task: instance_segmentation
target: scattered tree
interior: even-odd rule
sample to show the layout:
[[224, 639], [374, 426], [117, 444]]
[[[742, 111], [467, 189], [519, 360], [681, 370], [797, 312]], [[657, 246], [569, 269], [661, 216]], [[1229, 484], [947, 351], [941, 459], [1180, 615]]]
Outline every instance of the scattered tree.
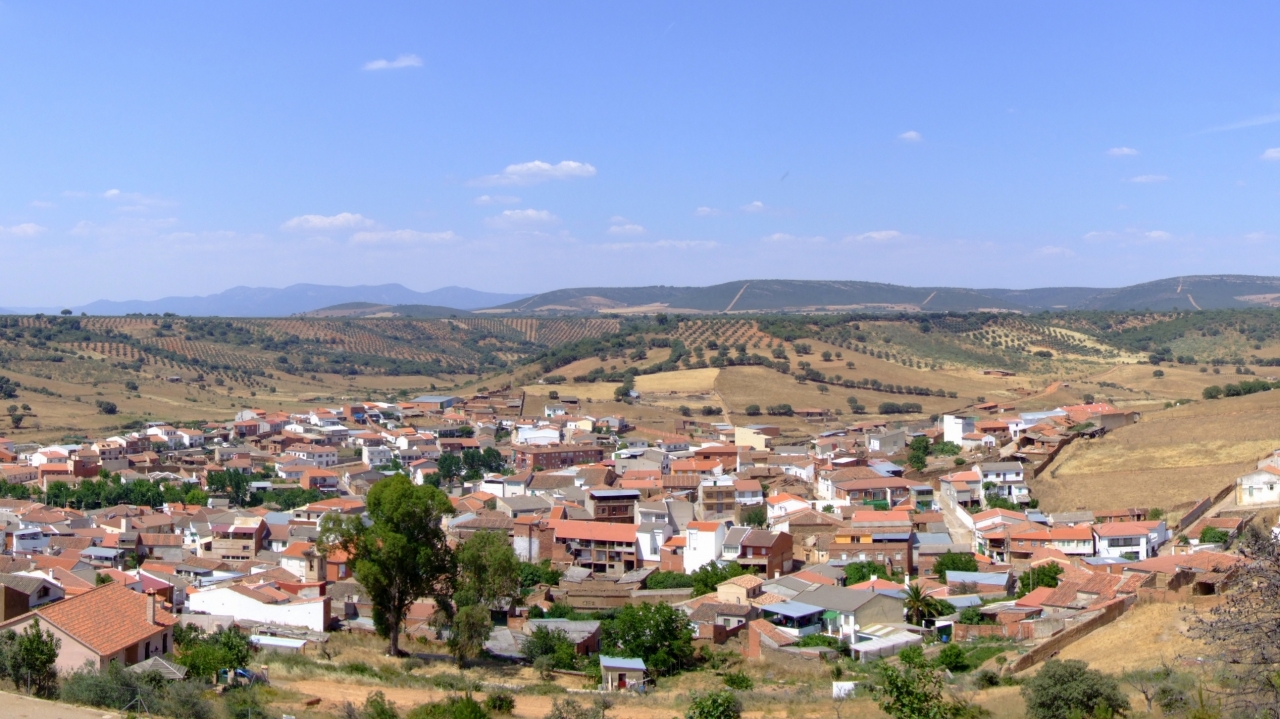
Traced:
[[327, 514], [321, 525], [321, 536], [350, 555], [355, 577], [368, 593], [378, 634], [389, 640], [388, 654], [400, 657], [399, 636], [410, 607], [420, 598], [430, 595], [447, 615], [453, 609], [450, 600], [456, 568], [441, 522], [441, 516], [454, 512], [447, 495], [432, 486], [416, 486], [404, 475], [396, 474], [375, 484], [367, 495], [368, 524], [363, 517]]

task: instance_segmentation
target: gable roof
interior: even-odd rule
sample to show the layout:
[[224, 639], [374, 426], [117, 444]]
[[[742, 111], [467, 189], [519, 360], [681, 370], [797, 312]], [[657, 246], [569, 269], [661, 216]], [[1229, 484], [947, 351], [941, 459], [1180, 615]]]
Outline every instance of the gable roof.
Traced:
[[[177, 618], [157, 605], [155, 609], [155, 624], [148, 623], [146, 602], [154, 601], [153, 597], [132, 591], [119, 582], [112, 582], [81, 594], [40, 608], [35, 611], [39, 618], [57, 627], [101, 656], [109, 656], [152, 636], [165, 627], [177, 624]], [[106, 617], [110, 617], [110, 621], [102, 621]]]

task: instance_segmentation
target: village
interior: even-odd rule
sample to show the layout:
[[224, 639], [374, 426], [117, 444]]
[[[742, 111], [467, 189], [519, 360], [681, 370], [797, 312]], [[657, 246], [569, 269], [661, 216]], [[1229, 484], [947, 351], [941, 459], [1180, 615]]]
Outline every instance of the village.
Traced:
[[[136, 431], [69, 445], [20, 444], [0, 437], [0, 473], [5, 480], [1, 631], [42, 626], [60, 640], [59, 674], [113, 664], [184, 673], [174, 658], [176, 633], [191, 625], [209, 633], [237, 628], [262, 655], [322, 656], [331, 636], [382, 634], [352, 557], [322, 530], [326, 519], [366, 518], [369, 492], [392, 477], [444, 490], [452, 509], [438, 520], [452, 549], [496, 537], [523, 567], [519, 595], [492, 603], [481, 654], [489, 660], [536, 667], [544, 678], [578, 673], [595, 692], [635, 695], [653, 692], [671, 671], [660, 658], [602, 643], [602, 619], [628, 606], [663, 605], [679, 611], [691, 644], [707, 657], [727, 651], [746, 667], [801, 661], [821, 668], [841, 659], [863, 667], [914, 646], [928, 650], [1001, 641], [1001, 675], [1026, 671], [1141, 604], [1213, 601], [1244, 559], [1230, 549], [1262, 508], [1280, 506], [1280, 452], [1258, 459], [1257, 468], [1189, 506], [1043, 512], [1036, 496], [1037, 479], [1063, 448], [1143, 421], [1141, 413], [1100, 402], [1029, 411], [988, 401], [931, 420], [858, 422], [833, 429], [830, 420], [803, 443], [774, 425], [681, 418], [674, 433], [634, 427], [624, 415], [595, 416], [573, 395], [531, 405], [519, 388], [461, 396], [429, 394], [398, 403], [365, 402], [290, 413], [244, 408], [233, 421], [178, 428], [157, 420]], [[402, 634], [425, 645], [448, 640], [451, 631], [434, 599], [422, 595], [410, 606]], [[573, 646], [569, 660], [537, 659], [546, 634]], [[832, 674], [832, 697], [855, 696], [857, 683]]]

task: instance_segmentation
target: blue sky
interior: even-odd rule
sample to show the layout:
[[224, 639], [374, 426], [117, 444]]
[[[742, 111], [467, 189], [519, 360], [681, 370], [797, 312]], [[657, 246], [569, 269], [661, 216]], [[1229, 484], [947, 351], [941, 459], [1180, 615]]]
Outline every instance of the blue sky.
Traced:
[[454, 283], [495, 291], [536, 291], [568, 286], [713, 283], [743, 278], [859, 279], [921, 285], [991, 286], [1118, 285], [1176, 275], [1220, 272], [1280, 275], [1280, 44], [1274, 40], [1280, 9], [1275, 3], [804, 3], [342, 3], [4, 3], [0, 15], [0, 307], [212, 293], [236, 285], [403, 283], [420, 291]]

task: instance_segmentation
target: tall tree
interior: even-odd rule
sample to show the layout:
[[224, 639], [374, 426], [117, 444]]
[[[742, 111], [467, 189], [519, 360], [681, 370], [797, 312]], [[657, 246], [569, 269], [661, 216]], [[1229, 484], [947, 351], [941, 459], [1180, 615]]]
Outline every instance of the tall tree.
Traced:
[[448, 646], [460, 669], [465, 665], [466, 660], [480, 653], [493, 628], [493, 624], [488, 609], [480, 605], [472, 605], [461, 608], [456, 614], [451, 622]]
[[442, 516], [454, 512], [446, 494], [434, 487], [414, 485], [406, 476], [398, 474], [374, 484], [367, 497], [368, 524], [359, 516], [341, 517], [334, 513], [326, 515], [320, 528], [328, 546], [338, 547], [349, 554], [356, 579], [369, 594], [376, 629], [379, 635], [389, 640], [388, 654], [400, 656], [399, 637], [410, 607], [420, 598], [431, 596], [446, 615], [452, 614], [451, 598], [456, 570], [455, 559], [448, 546], [441, 522]]
[[924, 619], [947, 615], [955, 611], [955, 607], [948, 602], [926, 595], [917, 583], [906, 587], [904, 594], [904, 607], [909, 621], [913, 624], [920, 625]]
[[459, 546], [456, 553], [458, 572], [458, 582], [454, 600], [459, 607], [478, 604], [490, 609], [505, 609], [521, 596], [521, 564], [513, 549], [505, 532], [484, 531], [475, 533]]

